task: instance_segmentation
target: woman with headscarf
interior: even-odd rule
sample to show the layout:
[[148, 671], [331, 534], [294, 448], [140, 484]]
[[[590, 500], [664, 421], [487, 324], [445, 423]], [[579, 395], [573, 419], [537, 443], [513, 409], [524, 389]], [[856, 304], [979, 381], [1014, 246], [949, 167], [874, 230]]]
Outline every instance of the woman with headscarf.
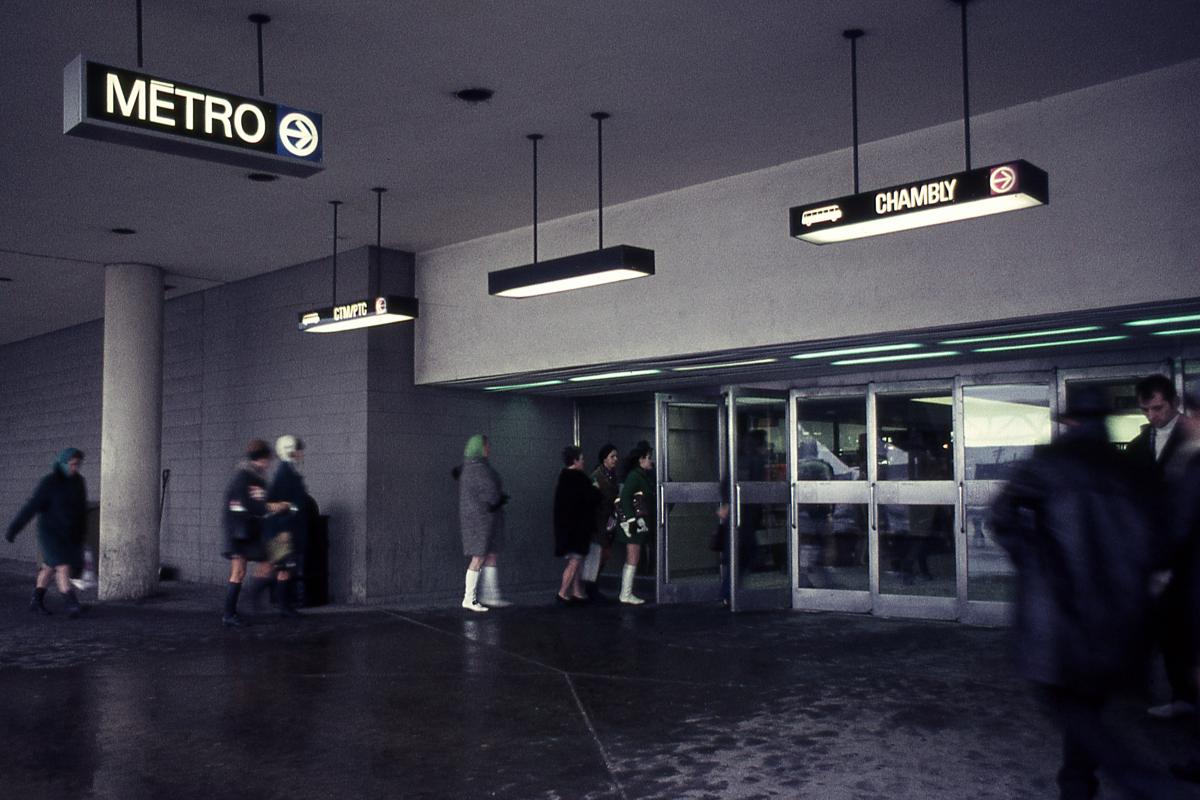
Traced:
[[633, 583], [642, 548], [649, 540], [654, 524], [655, 494], [654, 483], [651, 477], [653, 466], [652, 451], [643, 443], [639, 443], [630, 454], [627, 461], [628, 472], [621, 486], [620, 502], [624, 520], [620, 525], [615, 537], [615, 542], [626, 545], [626, 560], [622, 572], [621, 590], [618, 598], [623, 604], [639, 605], [645, 602], [633, 594]]
[[579, 568], [583, 557], [587, 554], [595, 526], [597, 509], [602, 500], [599, 490], [593, 485], [584, 469], [584, 461], [580, 447], [569, 445], [562, 450], [563, 468], [560, 472], [554, 496], [553, 516], [555, 540], [555, 556], [566, 559], [560, 586], [555, 599], [557, 604], [566, 606], [588, 601], [580, 582]]
[[281, 502], [267, 502], [266, 475], [271, 459], [271, 448], [262, 439], [252, 439], [247, 445], [244, 459], [240, 461], [234, 476], [227, 487], [223, 512], [225, 539], [223, 555], [232, 562], [222, 620], [226, 627], [240, 627], [245, 624], [236, 611], [248, 560], [260, 563], [258, 578], [265, 579], [270, 573], [263, 537], [263, 522], [269, 513], [285, 510], [289, 504]]
[[11, 543], [34, 515], [38, 515], [38, 543], [40, 565], [29, 607], [30, 611], [51, 615], [43, 602], [52, 576], [60, 593], [64, 596], [69, 617], [77, 618], [82, 610], [70, 582], [71, 569], [81, 563], [87, 508], [86, 485], [78, 470], [85, 454], [76, 448], [68, 447], [59, 453], [50, 473], [39, 482], [33, 494], [9, 526], [5, 538]]
[[497, 555], [503, 544], [504, 528], [504, 507], [510, 497], [503, 493], [499, 475], [489, 463], [490, 445], [486, 436], [477, 433], [469, 439], [464, 450], [464, 461], [458, 472], [459, 486], [460, 523], [464, 555], [470, 558], [465, 577], [465, 587], [462, 608], [483, 613], [490, 607], [503, 607], [511, 604], [501, 598], [498, 584]]
[[296, 584], [303, 574], [303, 555], [307, 540], [309, 504], [310, 500], [302, 473], [305, 452], [303, 440], [293, 435], [282, 435], [276, 440], [275, 448], [279, 463], [268, 492], [268, 501], [286, 503], [287, 510], [271, 518], [274, 535], [268, 548], [270, 559], [276, 571], [274, 583], [277, 590], [277, 603], [281, 614], [290, 617], [299, 616], [294, 607]]
[[591, 473], [593, 486], [599, 491], [602, 499], [598, 507], [589, 550], [581, 568], [581, 579], [588, 598], [594, 601], [604, 600], [596, 585], [601, 568], [607, 559], [618, 523], [617, 503], [619, 502], [620, 482], [616, 471], [619, 458], [618, 448], [611, 444], [605, 444], [599, 450], [597, 467]]

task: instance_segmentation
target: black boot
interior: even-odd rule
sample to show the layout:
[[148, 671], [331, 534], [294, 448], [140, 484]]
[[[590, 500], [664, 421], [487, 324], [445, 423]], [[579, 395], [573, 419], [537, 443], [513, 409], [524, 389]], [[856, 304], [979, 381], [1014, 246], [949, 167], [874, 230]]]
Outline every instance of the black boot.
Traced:
[[232, 627], [240, 627], [244, 625], [243, 621], [237, 613], [237, 604], [241, 588], [241, 584], [231, 582], [227, 584], [227, 590], [222, 621], [225, 626]]
[[44, 602], [45, 595], [47, 590], [44, 588], [35, 588], [31, 597], [29, 608], [29, 612], [39, 612], [44, 615], [52, 615], [51, 611], [45, 607]]
[[67, 592], [65, 596], [66, 600], [66, 609], [69, 618], [74, 619], [78, 618], [81, 614], [83, 610], [78, 600], [74, 590], [72, 589]]
[[263, 611], [263, 599], [264, 595], [270, 596], [273, 588], [274, 578], [250, 578], [249, 593], [252, 605], [252, 609], [257, 613]]
[[292, 596], [292, 580], [282, 580], [276, 582], [278, 607], [280, 615], [287, 618], [300, 618], [302, 615], [293, 607]]

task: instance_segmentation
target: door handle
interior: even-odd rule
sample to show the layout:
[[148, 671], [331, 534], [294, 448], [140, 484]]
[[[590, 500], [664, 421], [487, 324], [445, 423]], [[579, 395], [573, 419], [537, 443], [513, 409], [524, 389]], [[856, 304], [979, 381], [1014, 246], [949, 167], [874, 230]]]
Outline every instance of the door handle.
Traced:
[[741, 511], [741, 488], [740, 484], [735, 484], [735, 517], [734, 515], [735, 526], [740, 528], [742, 524]]
[[966, 515], [967, 517], [965, 502], [965, 488], [964, 484], [960, 482], [958, 486], [958, 494], [960, 521], [960, 533], [965, 534], [966, 530]]

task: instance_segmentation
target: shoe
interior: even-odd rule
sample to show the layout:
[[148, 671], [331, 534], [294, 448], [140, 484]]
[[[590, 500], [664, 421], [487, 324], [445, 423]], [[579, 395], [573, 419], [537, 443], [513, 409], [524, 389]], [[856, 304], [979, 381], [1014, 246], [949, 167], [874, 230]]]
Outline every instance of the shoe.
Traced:
[[632, 605], [640, 605], [645, 603], [645, 600], [641, 599], [631, 593], [627, 595], [620, 595], [619, 598], [620, 603]]
[[486, 606], [482, 605], [476, 601], [462, 600], [462, 608], [476, 612], [485, 612], [489, 610]]
[[31, 612], [39, 612], [43, 615], [49, 616], [53, 615], [51, 611], [45, 607], [44, 603], [45, 589], [35, 589], [31, 598], [28, 610]]
[[555, 598], [555, 604], [560, 607], [569, 607], [575, 604], [570, 598], [564, 598], [563, 596], [556, 593]]
[[230, 615], [222, 616], [222, 624], [226, 627], [244, 627], [245, 624], [241, 617], [235, 613], [236, 614]]
[[1195, 783], [1200, 783], [1200, 760], [1193, 759], [1189, 761], [1170, 765], [1169, 769], [1172, 775], [1183, 780]]
[[1168, 720], [1196, 713], [1196, 705], [1185, 701], [1174, 701], [1168, 703], [1151, 707], [1147, 709], [1147, 714], [1157, 719]]

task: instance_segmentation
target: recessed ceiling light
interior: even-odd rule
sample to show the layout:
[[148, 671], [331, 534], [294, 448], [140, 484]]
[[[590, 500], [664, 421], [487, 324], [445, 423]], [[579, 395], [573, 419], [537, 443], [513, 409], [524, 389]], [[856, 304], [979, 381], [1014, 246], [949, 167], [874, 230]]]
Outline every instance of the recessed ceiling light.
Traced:
[[959, 355], [958, 351], [937, 351], [933, 352], [912, 353], [838, 360], [830, 363], [836, 366], [886, 362], [917, 360], [921, 359], [949, 357]]
[[256, 182], [272, 182], [278, 180], [278, 175], [260, 172], [250, 172], [246, 177], [250, 180]]
[[1100, 330], [1100, 326], [1090, 325], [1084, 326], [1046, 330], [980, 336], [943, 340], [938, 343], [945, 345], [972, 344], [976, 343], [1048, 336], [1090, 332]]
[[486, 102], [490, 100], [494, 94], [493, 90], [481, 87], [469, 87], [454, 92], [454, 96], [458, 99], [472, 105]]
[[591, 375], [579, 376], [568, 378], [572, 382], [581, 382], [607, 380], [658, 374], [662, 371], [658, 369], [642, 369], [640, 370], [631, 370]]
[[1200, 314], [1183, 315], [1144, 319], [1125, 322], [1124, 325], [1134, 327], [1155, 326], [1153, 325], [1167, 324], [1196, 321], [1200, 320]]
[[798, 360], [832, 357], [844, 355], [851, 355], [898, 350], [908, 350], [918, 348], [922, 345], [915, 343], [900, 343], [896, 344], [870, 345], [796, 354], [790, 358]]
[[1169, 335], [1180, 335], [1200, 333], [1200, 327], [1194, 327], [1188, 328], [1153, 331], [1151, 335], [1158, 335], [1162, 336]]
[[713, 369], [728, 368], [765, 364], [774, 362], [778, 359], [772, 358], [762, 358], [740, 361], [708, 364], [690, 365], [673, 367], [672, 371], [682, 372]]
[[550, 380], [519, 384], [492, 386], [484, 387], [484, 391], [506, 391], [535, 388], [562, 384], [563, 380]]
[[110, 229], [110, 232], [119, 235], [132, 235], [137, 232], [133, 229], [125, 227], [117, 227]]
[[1077, 339], [1043, 342], [975, 348], [975, 353], [998, 352], [1065, 346], [1093, 343], [1117, 341], [1127, 339], [1129, 335], [1110, 335]]

